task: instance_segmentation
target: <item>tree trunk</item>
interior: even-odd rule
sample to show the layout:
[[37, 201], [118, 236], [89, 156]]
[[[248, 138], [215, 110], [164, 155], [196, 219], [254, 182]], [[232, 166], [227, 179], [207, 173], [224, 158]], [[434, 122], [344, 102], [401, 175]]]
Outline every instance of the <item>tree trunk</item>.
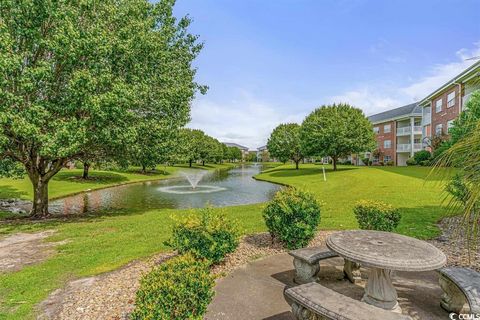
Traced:
[[205, 166], [205, 161], [203, 159], [202, 164], [202, 166]]
[[335, 171], [337, 171], [337, 157], [332, 157], [333, 169]]
[[299, 168], [299, 164], [300, 160], [296, 160], [295, 162], [296, 166], [296, 170], [300, 169]]
[[142, 173], [145, 174], [146, 174], [146, 166], [144, 165], [142, 165]]
[[32, 207], [30, 214], [31, 217], [39, 218], [43, 218], [49, 215], [48, 208], [48, 180], [44, 181], [40, 176], [37, 176], [34, 182], [32, 179], [34, 197]]
[[90, 163], [86, 162], [84, 162], [84, 165], [82, 178], [84, 179], [88, 179], [89, 175], [89, 173]]
[[192, 167], [192, 162], [194, 161], [190, 159], [189, 162], [189, 167]]

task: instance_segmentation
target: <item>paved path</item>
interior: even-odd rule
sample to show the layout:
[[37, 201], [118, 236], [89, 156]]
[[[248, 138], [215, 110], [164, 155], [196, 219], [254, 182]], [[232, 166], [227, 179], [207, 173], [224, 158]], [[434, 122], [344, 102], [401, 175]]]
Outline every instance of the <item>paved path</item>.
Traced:
[[[284, 285], [293, 286], [293, 267], [292, 258], [287, 254], [279, 254], [258, 260], [238, 269], [228, 276], [218, 281], [216, 288], [216, 295], [205, 318], [209, 320], [237, 320], [254, 319], [277, 320], [289, 320], [294, 319], [290, 312], [290, 308], [283, 298]], [[408, 314], [414, 319], [430, 320], [448, 319], [448, 314], [439, 305], [442, 293], [438, 283], [438, 276], [436, 272], [421, 272], [413, 273], [397, 272], [394, 280], [394, 284], [398, 292], [400, 305], [404, 314]], [[363, 294], [364, 281], [359, 285], [354, 285], [343, 279], [343, 258], [333, 258], [321, 262], [321, 270], [320, 283], [352, 298], [360, 300]], [[366, 270], [362, 270], [362, 278], [366, 278]]]

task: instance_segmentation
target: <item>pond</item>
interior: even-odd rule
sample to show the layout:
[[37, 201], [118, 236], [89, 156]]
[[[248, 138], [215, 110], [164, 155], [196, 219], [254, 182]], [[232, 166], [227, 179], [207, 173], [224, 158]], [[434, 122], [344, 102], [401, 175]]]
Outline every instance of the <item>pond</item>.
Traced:
[[[197, 208], [209, 205], [217, 207], [258, 203], [268, 201], [280, 187], [278, 185], [253, 179], [254, 175], [258, 174], [263, 167], [259, 165], [243, 165], [227, 170], [202, 171], [203, 177], [198, 174], [200, 170], [185, 170], [180, 172], [179, 176], [170, 179], [131, 184], [92, 191], [51, 201], [50, 206], [50, 211], [55, 214], [75, 214], [100, 211], [124, 209], [142, 210], [166, 208], [174, 209]], [[201, 179], [194, 190], [191, 185], [189, 179]]]

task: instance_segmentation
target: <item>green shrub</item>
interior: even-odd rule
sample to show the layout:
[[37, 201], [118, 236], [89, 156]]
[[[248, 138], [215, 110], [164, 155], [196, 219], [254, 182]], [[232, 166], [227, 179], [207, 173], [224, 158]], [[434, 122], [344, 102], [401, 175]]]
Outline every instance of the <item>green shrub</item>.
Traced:
[[236, 221], [227, 219], [225, 213], [215, 212], [210, 208], [206, 208], [201, 210], [199, 214], [190, 214], [185, 217], [177, 219], [173, 227], [172, 236], [165, 244], [175, 249], [180, 253], [192, 253], [195, 257], [209, 260], [213, 263], [217, 263], [223, 260], [226, 255], [232, 252], [237, 248], [239, 241], [239, 234]]
[[423, 160], [425, 161], [421, 161], [420, 164], [422, 166], [430, 166], [431, 164], [431, 160]]
[[175, 257], [156, 267], [142, 278], [140, 287], [136, 294], [135, 308], [130, 319], [141, 320], [194, 319], [200, 320], [205, 312], [214, 295], [214, 276], [210, 274], [209, 264], [202, 260], [195, 260], [194, 255], [187, 255]]
[[412, 157], [408, 159], [407, 158], [406, 164], [409, 166], [417, 165], [417, 163], [413, 157]]
[[361, 229], [372, 230], [387, 231], [391, 232], [397, 227], [401, 217], [399, 210], [387, 204], [380, 202], [376, 201], [372, 201], [362, 200], [357, 203], [354, 208], [354, 213]]
[[287, 187], [277, 192], [274, 197], [266, 206], [263, 212], [263, 216], [268, 229], [272, 237], [278, 239], [289, 249], [296, 249], [306, 246], [310, 240], [314, 237], [318, 225], [320, 221], [320, 206], [312, 194], [291, 187]]
[[388, 166], [393, 166], [394, 165], [394, 161], [392, 160], [390, 160], [386, 162], [385, 165]]
[[421, 164], [423, 161], [427, 161], [431, 159], [431, 154], [429, 151], [425, 150], [423, 150], [416, 152], [414, 155], [414, 160], [415, 160], [417, 164]]
[[367, 157], [366, 158], [362, 158], [362, 162], [367, 166], [369, 166], [371, 164], [371, 160]]

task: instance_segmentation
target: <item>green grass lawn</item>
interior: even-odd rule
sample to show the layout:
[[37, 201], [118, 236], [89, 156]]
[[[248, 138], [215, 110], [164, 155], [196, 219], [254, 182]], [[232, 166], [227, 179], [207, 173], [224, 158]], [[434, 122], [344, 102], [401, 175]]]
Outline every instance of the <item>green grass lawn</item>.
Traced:
[[[102, 216], [88, 216], [67, 221], [62, 220], [37, 223], [25, 221], [0, 225], [0, 233], [6, 234], [21, 231], [30, 231], [52, 229], [58, 230], [48, 241], [68, 240], [65, 244], [57, 247], [58, 253], [47, 260], [38, 264], [29, 266], [17, 272], [0, 275], [0, 319], [26, 319], [34, 317], [36, 304], [46, 298], [51, 291], [64, 285], [68, 280], [113, 270], [135, 259], [140, 259], [168, 249], [163, 243], [169, 236], [172, 223], [172, 216], [185, 214], [186, 210], [168, 210], [164, 209], [145, 212], [109, 212]], [[412, 167], [403, 168], [391, 167], [340, 167], [340, 171], [334, 172], [328, 166], [327, 181], [323, 181], [321, 165], [302, 165], [298, 171], [289, 165], [277, 167], [260, 174], [257, 178], [300, 187], [315, 193], [316, 197], [323, 203], [320, 229], [344, 229], [357, 227], [352, 211], [352, 207], [355, 201], [361, 199], [375, 199], [384, 201], [400, 208], [403, 216], [398, 232], [422, 238], [432, 237], [439, 234], [435, 224], [448, 211], [440, 205], [444, 196], [442, 184], [437, 176], [432, 176], [429, 181], [424, 180], [428, 173], [428, 168]], [[244, 234], [265, 231], [265, 226], [261, 214], [262, 204], [222, 208], [231, 216], [238, 220]], [[51, 185], [51, 192], [60, 192], [55, 190], [56, 186]], [[64, 183], [77, 184], [67, 179]], [[18, 185], [15, 189], [22, 190]]]
[[314, 193], [322, 205], [320, 229], [349, 229], [358, 227], [353, 212], [353, 206], [357, 201], [362, 199], [382, 201], [399, 208], [403, 218], [396, 232], [424, 239], [431, 238], [439, 234], [436, 222], [442, 217], [448, 214], [448, 210], [442, 205], [446, 195], [443, 190], [442, 177], [450, 173], [430, 174], [430, 168], [424, 167], [368, 167], [340, 166], [337, 172], [332, 171], [331, 166], [325, 166], [327, 182], [323, 180], [322, 165], [306, 164], [300, 166], [300, 170], [295, 170], [293, 165], [282, 166], [268, 170], [257, 176], [258, 179], [270, 181], [295, 186]]

